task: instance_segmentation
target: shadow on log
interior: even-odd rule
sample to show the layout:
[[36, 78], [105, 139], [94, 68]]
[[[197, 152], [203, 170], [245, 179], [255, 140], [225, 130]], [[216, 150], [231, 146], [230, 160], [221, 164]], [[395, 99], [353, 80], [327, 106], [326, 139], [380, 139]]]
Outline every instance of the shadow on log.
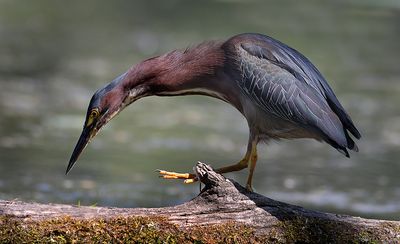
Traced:
[[373, 220], [343, 215], [339, 215], [308, 210], [300, 207], [273, 200], [264, 196], [248, 191], [237, 183], [213, 171], [211, 167], [199, 162], [194, 169], [200, 181], [206, 185], [197, 197], [186, 203], [177, 206], [161, 208], [133, 208], [87, 207], [56, 204], [45, 204], [27, 203], [15, 201], [0, 201], [0, 243], [33, 242], [60, 242], [68, 243], [76, 241], [81, 242], [122, 242], [217, 243], [221, 242], [244, 243], [264, 243], [268, 242], [277, 243], [298, 242], [321, 243], [341, 243], [400, 242], [400, 222], [395, 221]]

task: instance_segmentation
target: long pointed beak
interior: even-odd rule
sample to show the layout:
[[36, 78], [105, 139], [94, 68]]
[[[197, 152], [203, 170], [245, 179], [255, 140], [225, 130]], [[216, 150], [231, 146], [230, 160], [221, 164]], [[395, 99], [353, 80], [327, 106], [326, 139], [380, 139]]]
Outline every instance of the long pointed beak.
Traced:
[[68, 165], [66, 171], [66, 175], [70, 171], [76, 162], [82, 152], [86, 147], [89, 143], [92, 136], [93, 128], [87, 128], [87, 127], [83, 129], [83, 130], [78, 141], [72, 154]]

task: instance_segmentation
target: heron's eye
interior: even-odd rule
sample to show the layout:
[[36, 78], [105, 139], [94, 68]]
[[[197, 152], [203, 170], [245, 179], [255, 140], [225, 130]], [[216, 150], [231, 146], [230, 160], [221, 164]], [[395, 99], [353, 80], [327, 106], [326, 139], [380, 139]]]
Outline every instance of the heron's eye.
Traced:
[[96, 108], [97, 109], [92, 109], [88, 118], [88, 120], [86, 126], [90, 126], [93, 122], [94, 120], [98, 118], [99, 114], [99, 110]]
[[90, 114], [90, 117], [94, 118], [98, 117], [99, 113], [98, 109], [93, 109]]

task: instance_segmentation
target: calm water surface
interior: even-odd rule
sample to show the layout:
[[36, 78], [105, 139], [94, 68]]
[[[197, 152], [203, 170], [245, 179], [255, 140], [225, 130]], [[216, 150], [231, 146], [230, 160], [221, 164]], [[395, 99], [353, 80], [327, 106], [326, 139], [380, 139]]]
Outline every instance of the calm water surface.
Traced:
[[[294, 47], [311, 59], [327, 78], [363, 135], [359, 144], [360, 152], [347, 159], [329, 146], [311, 140], [281, 141], [259, 146], [259, 160], [254, 181], [255, 191], [273, 198], [318, 210], [379, 218], [400, 219], [400, 58], [400, 4], [396, 1], [234, 1], [205, 1], [194, 3], [183, 1], [84, 1], [47, 1], [21, 1], [1, 0], [0, 8], [0, 199], [12, 199], [73, 204], [130, 207], [155, 207], [173, 205], [189, 200], [198, 194], [198, 185], [184, 185], [176, 181], [165, 181], [158, 178], [155, 169], [190, 171], [198, 160], [220, 167], [238, 161], [245, 152], [248, 134], [246, 121], [235, 109], [217, 100], [205, 97], [145, 98], [132, 105], [111, 122], [85, 151], [76, 166], [68, 176], [64, 175], [67, 162], [82, 128], [86, 107], [93, 92], [140, 60], [178, 48], [184, 48], [208, 39], [223, 39], [242, 32], [258, 32], [270, 35]], [[227, 175], [243, 184], [246, 180], [247, 171]]]

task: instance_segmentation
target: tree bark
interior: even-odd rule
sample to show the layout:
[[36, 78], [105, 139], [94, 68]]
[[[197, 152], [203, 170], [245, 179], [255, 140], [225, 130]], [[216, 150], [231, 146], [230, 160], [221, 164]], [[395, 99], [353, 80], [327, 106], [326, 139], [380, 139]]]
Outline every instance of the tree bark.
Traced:
[[[200, 194], [190, 201], [183, 204], [171, 207], [155, 208], [123, 208], [101, 207], [89, 207], [54, 204], [42, 204], [0, 200], [0, 222], [3, 226], [3, 230], [0, 234], [10, 233], [4, 230], [11, 220], [23, 223], [34, 223], [53, 219], [69, 217], [71, 221], [98, 219], [125, 218], [134, 216], [161, 217], [168, 223], [176, 226], [179, 231], [186, 232], [199, 227], [205, 230], [209, 227], [222, 226], [226, 224], [241, 226], [248, 228], [255, 239], [248, 239], [249, 242], [328, 242], [333, 243], [340, 242], [387, 242], [400, 243], [400, 222], [396, 221], [375, 220], [349, 216], [326, 213], [305, 209], [301, 207], [276, 201], [256, 193], [248, 191], [237, 183], [213, 171], [211, 167], [199, 162], [195, 168], [195, 172], [200, 181], [205, 185]], [[196, 239], [184, 239], [190, 242]]]

